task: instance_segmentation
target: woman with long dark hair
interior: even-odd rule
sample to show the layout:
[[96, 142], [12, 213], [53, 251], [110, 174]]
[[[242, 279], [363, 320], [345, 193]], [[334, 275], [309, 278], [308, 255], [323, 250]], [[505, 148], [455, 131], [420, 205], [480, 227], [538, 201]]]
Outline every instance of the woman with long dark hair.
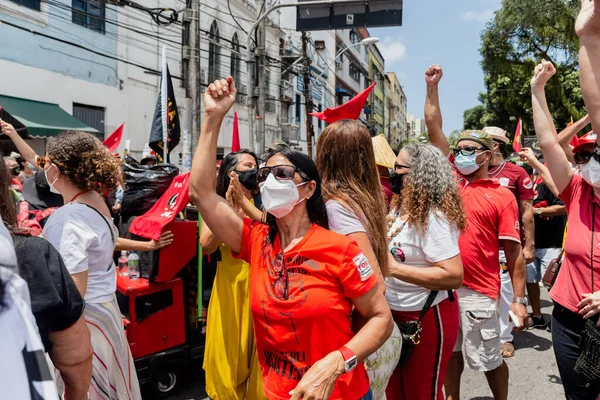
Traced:
[[136, 400], [141, 398], [137, 376], [116, 298], [116, 270], [113, 259], [113, 253], [118, 236], [118, 232], [112, 221], [110, 212], [102, 194], [107, 190], [115, 190], [122, 181], [120, 160], [112, 155], [97, 138], [85, 132], [74, 131], [62, 133], [48, 140], [46, 156], [38, 160], [39, 167], [44, 169], [51, 190], [62, 195], [65, 205], [54, 212], [45, 224], [43, 236], [58, 249], [79, 291], [86, 301], [84, 316], [91, 334], [91, 341], [94, 353], [92, 384], [89, 389], [90, 399], [129, 399]]
[[395, 320], [400, 324], [420, 320], [420, 342], [414, 348], [407, 362], [395, 370], [387, 388], [387, 398], [392, 399], [444, 399], [442, 389], [459, 332], [459, 307], [452, 291], [460, 287], [463, 281], [463, 269], [458, 246], [459, 235], [466, 225], [465, 210], [453, 170], [440, 150], [431, 145], [411, 144], [402, 149], [397, 157], [391, 181], [394, 194], [391, 205], [390, 220], [388, 224], [389, 274], [387, 281], [386, 297]]
[[[363, 123], [351, 120], [341, 120], [328, 125], [321, 134], [317, 143], [317, 166], [322, 178], [322, 189], [327, 209], [330, 229], [355, 240], [375, 271], [378, 281], [380, 292], [385, 293], [386, 288], [384, 279], [388, 270], [388, 247], [386, 235], [386, 207], [376, 165], [373, 145], [370, 133]], [[396, 325], [394, 331], [385, 344], [364, 361], [370, 380], [370, 386], [373, 391], [374, 398], [384, 400], [386, 387], [400, 357], [401, 335]], [[353, 327], [356, 332], [365, 322], [356, 312], [353, 316]]]
[[[328, 230], [327, 210], [321, 193], [320, 178], [314, 162], [304, 154], [290, 149], [281, 149], [272, 154], [258, 174], [263, 205], [268, 213], [265, 224], [242, 218], [214, 189], [214, 165], [219, 130], [224, 117], [235, 102], [236, 90], [232, 77], [211, 83], [205, 94], [205, 117], [191, 172], [190, 195], [208, 226], [236, 255], [250, 263], [250, 306], [255, 328], [258, 354], [262, 371], [265, 396], [270, 400], [328, 399], [347, 400], [372, 399], [368, 378], [362, 361], [383, 344], [391, 334], [392, 324], [390, 312], [380, 291], [371, 265], [354, 241]], [[351, 329], [350, 317], [353, 305], [368, 322], [355, 335]]]
[[[240, 400], [247, 399], [258, 400], [264, 398], [261, 374], [257, 356], [249, 302], [250, 265], [242, 260], [232, 257], [231, 250], [215, 236], [207, 225], [203, 223], [200, 238], [204, 254], [209, 255], [217, 252], [217, 268], [207, 312], [207, 332], [203, 367], [205, 371], [206, 393], [213, 399], [223, 399]], [[246, 150], [229, 154], [222, 160], [217, 177], [216, 191], [219, 196], [226, 198], [234, 208], [250, 218], [259, 218], [263, 215], [254, 205], [259, 201], [257, 175], [258, 159], [253, 152]]]

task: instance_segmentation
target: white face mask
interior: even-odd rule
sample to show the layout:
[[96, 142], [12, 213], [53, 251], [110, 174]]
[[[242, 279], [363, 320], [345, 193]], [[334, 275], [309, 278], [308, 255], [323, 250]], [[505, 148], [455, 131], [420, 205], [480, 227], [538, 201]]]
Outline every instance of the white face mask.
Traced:
[[52, 168], [53, 165], [51, 165], [49, 169], [44, 169], [44, 173], [49, 186], [51, 192], [56, 194], [60, 194], [60, 193], [54, 186], [54, 185], [58, 179], [58, 176], [56, 176], [54, 180], [51, 183], [48, 177], [48, 172], [51, 167]]
[[596, 188], [600, 188], [600, 163], [592, 157], [589, 162], [585, 164], [580, 166], [581, 172], [581, 176], [587, 183]]
[[307, 182], [297, 185], [291, 180], [278, 180], [271, 174], [269, 174], [266, 180], [260, 184], [260, 190], [262, 203], [267, 212], [278, 218], [282, 218], [289, 214], [297, 204], [307, 199], [299, 200], [299, 193], [297, 187], [307, 184]]

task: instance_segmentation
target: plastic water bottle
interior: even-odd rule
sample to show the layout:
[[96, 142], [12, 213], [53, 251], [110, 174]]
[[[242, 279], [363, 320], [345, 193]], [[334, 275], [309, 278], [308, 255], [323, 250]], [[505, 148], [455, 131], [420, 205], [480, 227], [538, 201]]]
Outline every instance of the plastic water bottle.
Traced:
[[129, 274], [128, 269], [128, 260], [127, 251], [123, 250], [122, 252], [121, 250], [121, 255], [118, 260], [118, 265], [119, 275], [122, 276], [126, 276]]
[[131, 280], [139, 279], [140, 275], [140, 266], [139, 257], [136, 252], [132, 252], [129, 254], [128, 261], [129, 276]]

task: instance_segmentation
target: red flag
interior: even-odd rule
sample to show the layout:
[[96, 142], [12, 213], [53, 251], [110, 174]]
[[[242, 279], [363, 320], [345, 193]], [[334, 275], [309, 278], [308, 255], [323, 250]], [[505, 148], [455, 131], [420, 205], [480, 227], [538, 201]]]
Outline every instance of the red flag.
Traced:
[[357, 120], [364, 107], [370, 93], [376, 85], [376, 82], [350, 100], [344, 104], [335, 108], [328, 108], [322, 112], [309, 113], [313, 116], [328, 123], [332, 123], [341, 120], [346, 119]]
[[124, 124], [123, 122], [108, 138], [106, 138], [103, 143], [108, 148], [110, 152], [114, 152], [118, 147], [121, 142]]
[[233, 131], [232, 136], [232, 147], [231, 151], [234, 152], [239, 152], [241, 149], [239, 134], [238, 116], [236, 111], [235, 113], [234, 111]]
[[513, 147], [516, 152], [520, 152], [521, 150], [521, 145], [522, 125], [522, 119], [520, 118], [518, 122], [513, 142]]
[[176, 216], [180, 213], [189, 202], [189, 180], [190, 172], [176, 177], [175, 177], [170, 186], [152, 208], [143, 215], [135, 218], [132, 223], [129, 230], [133, 234], [154, 240], [158, 240], [164, 227], [174, 220]]

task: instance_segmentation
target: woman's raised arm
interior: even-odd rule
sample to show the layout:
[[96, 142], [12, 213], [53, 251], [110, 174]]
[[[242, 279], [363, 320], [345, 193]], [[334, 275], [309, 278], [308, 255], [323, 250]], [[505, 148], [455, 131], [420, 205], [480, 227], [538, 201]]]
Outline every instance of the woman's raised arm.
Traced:
[[242, 248], [243, 219], [228, 203], [227, 201], [216, 193], [215, 186], [216, 176], [214, 170], [218, 137], [223, 119], [235, 102], [237, 92], [232, 76], [225, 79], [216, 81], [209, 86], [204, 95], [205, 111], [201, 132], [191, 169], [190, 188], [190, 197], [198, 209], [203, 220], [217, 237], [221, 238], [225, 244], [235, 252], [240, 252]]

